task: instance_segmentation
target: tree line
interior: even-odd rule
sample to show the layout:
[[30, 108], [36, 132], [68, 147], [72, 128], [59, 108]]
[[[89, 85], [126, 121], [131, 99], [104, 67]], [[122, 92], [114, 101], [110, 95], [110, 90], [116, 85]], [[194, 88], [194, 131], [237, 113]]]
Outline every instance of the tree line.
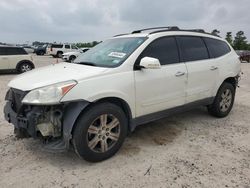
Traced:
[[[232, 47], [236, 50], [250, 50], [250, 43], [248, 43], [247, 38], [244, 33], [244, 31], [238, 31], [234, 37], [233, 38], [232, 32], [228, 32], [227, 31], [226, 36], [225, 38]], [[216, 29], [214, 29], [211, 33], [216, 36], [220, 36], [220, 31]]]
[[[91, 42], [82, 43], [84, 42], [74, 43], [73, 44], [75, 45], [79, 48], [89, 48], [93, 47], [101, 42], [102, 41], [98, 42], [100, 41], [95, 41]], [[45, 44], [57, 44], [57, 42], [50, 43], [48, 42], [44, 42], [36, 41], [31, 44], [34, 46], [41, 46]]]

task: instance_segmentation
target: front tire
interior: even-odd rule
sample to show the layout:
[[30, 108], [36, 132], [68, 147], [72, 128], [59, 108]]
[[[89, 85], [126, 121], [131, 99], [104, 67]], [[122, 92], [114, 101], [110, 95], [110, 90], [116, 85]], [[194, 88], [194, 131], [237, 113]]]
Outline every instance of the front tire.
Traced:
[[29, 138], [30, 136], [26, 130], [22, 128], [16, 129], [18, 128], [14, 128], [14, 133], [16, 138], [20, 139], [25, 138]]
[[20, 73], [22, 73], [32, 70], [33, 68], [32, 64], [28, 62], [22, 62], [18, 67], [17, 71]]
[[73, 140], [72, 140], [74, 148], [77, 154], [84, 159], [91, 162], [97, 162], [102, 161], [111, 157], [119, 150], [123, 143], [127, 135], [128, 127], [128, 122], [126, 116], [123, 111], [120, 107], [111, 103], [101, 103], [94, 105], [89, 109], [85, 112], [81, 114], [75, 125], [75, 128], [73, 132]]
[[70, 63], [74, 61], [74, 60], [77, 58], [73, 55], [69, 57], [69, 61]]
[[63, 52], [57, 52], [57, 56], [58, 58], [62, 58], [63, 56]]
[[215, 98], [213, 104], [209, 105], [208, 108], [208, 112], [212, 115], [216, 117], [220, 117], [221, 118], [227, 116], [230, 112], [233, 106], [235, 97], [235, 88], [232, 84], [225, 82], [224, 82], [219, 89]]

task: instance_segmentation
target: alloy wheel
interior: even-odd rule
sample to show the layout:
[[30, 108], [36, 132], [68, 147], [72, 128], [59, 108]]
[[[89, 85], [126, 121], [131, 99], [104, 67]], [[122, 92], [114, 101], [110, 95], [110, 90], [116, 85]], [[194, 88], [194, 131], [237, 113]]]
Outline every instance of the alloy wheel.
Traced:
[[26, 72], [31, 70], [33, 68], [28, 64], [23, 64], [21, 67], [21, 72]]
[[223, 93], [222, 91], [220, 103], [220, 110], [223, 112], [225, 112], [229, 109], [232, 102], [233, 97], [232, 94], [231, 90], [230, 89], [226, 89]]
[[87, 135], [87, 139], [88, 147], [93, 151], [98, 153], [102, 153], [106, 152], [112, 148], [117, 142], [120, 136], [120, 130], [121, 126], [119, 120], [114, 115], [110, 114], [102, 114], [94, 120], [91, 124], [88, 129]]

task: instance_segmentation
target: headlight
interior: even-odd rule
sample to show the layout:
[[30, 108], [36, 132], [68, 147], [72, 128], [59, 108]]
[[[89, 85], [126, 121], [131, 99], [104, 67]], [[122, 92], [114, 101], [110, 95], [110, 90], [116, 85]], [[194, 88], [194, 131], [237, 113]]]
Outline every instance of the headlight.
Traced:
[[74, 87], [77, 83], [76, 81], [66, 81], [68, 82], [63, 82], [36, 89], [31, 91], [26, 95], [22, 101], [22, 103], [27, 104], [58, 104], [64, 95]]

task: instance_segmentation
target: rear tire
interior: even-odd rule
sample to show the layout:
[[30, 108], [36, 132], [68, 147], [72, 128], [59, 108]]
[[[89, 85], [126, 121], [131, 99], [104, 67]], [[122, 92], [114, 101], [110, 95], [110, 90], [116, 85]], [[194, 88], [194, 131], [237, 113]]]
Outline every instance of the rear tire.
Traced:
[[81, 114], [76, 123], [75, 128], [73, 132], [73, 138], [72, 142], [76, 153], [82, 158], [88, 161], [93, 162], [97, 162], [102, 161], [109, 158], [115, 154], [119, 150], [123, 143], [127, 135], [128, 127], [128, 123], [126, 116], [123, 111], [120, 107], [111, 103], [102, 103], [94, 105], [89, 109], [85, 112]]
[[63, 52], [57, 52], [57, 56], [58, 58], [62, 58], [63, 54]]
[[209, 105], [208, 108], [208, 112], [213, 116], [221, 118], [227, 116], [230, 112], [232, 108], [234, 103], [235, 93], [235, 88], [232, 84], [225, 82], [224, 82], [219, 89], [215, 98], [213, 104]]

